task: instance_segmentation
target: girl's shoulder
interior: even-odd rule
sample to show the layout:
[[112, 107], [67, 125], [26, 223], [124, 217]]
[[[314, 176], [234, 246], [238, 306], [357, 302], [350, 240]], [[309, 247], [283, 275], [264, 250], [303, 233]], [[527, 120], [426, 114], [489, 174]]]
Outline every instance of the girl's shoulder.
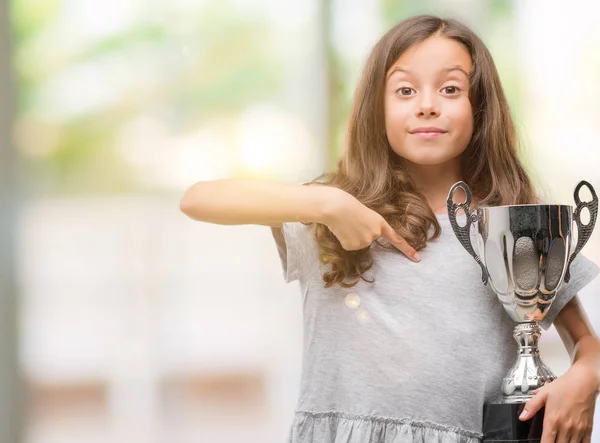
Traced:
[[272, 227], [271, 231], [276, 244], [284, 275], [285, 280], [287, 283], [298, 280], [302, 282], [307, 280], [319, 268], [320, 262], [320, 257], [318, 244], [315, 237], [315, 223], [287, 222], [280, 227]]

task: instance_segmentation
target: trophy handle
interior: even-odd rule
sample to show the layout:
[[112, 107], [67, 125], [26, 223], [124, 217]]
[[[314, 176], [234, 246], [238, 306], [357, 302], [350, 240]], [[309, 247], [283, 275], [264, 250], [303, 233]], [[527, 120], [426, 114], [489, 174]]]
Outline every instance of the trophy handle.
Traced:
[[[576, 207], [573, 213], [573, 218], [577, 224], [578, 232], [578, 240], [574, 251], [569, 258], [566, 273], [564, 279], [565, 282], [569, 282], [570, 278], [570, 265], [589, 239], [593, 231], [597, 219], [599, 204], [598, 196], [591, 184], [586, 181], [581, 181], [577, 186], [574, 192], [574, 198], [576, 203]], [[592, 202], [582, 202], [579, 196], [580, 189], [585, 185], [589, 189], [592, 195]], [[588, 224], [583, 225], [581, 221], [581, 211], [585, 208], [589, 209], [590, 219]]]
[[[460, 181], [452, 186], [448, 196], [447, 203], [448, 215], [455, 234], [462, 246], [471, 254], [482, 269], [482, 282], [487, 285], [489, 276], [486, 268], [481, 259], [474, 249], [470, 237], [470, 228], [472, 224], [478, 220], [478, 216], [470, 210], [472, 195], [470, 190], [464, 182]], [[454, 194], [458, 188], [463, 189], [466, 195], [466, 202], [458, 204], [453, 201]], [[467, 217], [467, 222], [464, 227], [459, 225], [457, 219], [457, 210], [463, 209]]]

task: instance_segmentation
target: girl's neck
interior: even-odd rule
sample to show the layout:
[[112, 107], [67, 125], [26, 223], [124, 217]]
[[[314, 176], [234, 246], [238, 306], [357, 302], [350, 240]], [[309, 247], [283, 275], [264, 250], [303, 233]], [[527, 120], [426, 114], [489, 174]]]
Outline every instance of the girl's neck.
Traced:
[[443, 214], [447, 213], [447, 204], [446, 202], [451, 186], [462, 179], [460, 169], [460, 161], [458, 158], [445, 163], [437, 165], [420, 165], [408, 162], [406, 165], [408, 171], [418, 190], [425, 196], [433, 212], [437, 214]]

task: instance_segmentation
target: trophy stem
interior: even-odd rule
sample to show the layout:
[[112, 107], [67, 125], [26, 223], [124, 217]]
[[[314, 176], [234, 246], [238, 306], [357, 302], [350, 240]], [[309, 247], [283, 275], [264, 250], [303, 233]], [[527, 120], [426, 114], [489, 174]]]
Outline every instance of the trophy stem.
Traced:
[[538, 342], [541, 335], [541, 329], [537, 322], [533, 321], [517, 324], [514, 329], [513, 336], [518, 343], [517, 360], [507, 375], [503, 380], [502, 388], [503, 396], [503, 402], [508, 403], [519, 403], [528, 401], [534, 395], [533, 391], [554, 380], [557, 377], [541, 358], [539, 354]]

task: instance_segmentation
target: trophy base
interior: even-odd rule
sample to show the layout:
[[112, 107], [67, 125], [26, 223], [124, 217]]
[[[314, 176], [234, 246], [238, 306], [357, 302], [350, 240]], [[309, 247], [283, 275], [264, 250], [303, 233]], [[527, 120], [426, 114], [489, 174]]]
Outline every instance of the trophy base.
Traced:
[[541, 440], [544, 415], [544, 408], [537, 412], [533, 417], [526, 421], [518, 420], [525, 404], [526, 403], [522, 403], [489, 403], [484, 406], [483, 421], [483, 442], [488, 443], [500, 442], [507, 443], [539, 443]]

